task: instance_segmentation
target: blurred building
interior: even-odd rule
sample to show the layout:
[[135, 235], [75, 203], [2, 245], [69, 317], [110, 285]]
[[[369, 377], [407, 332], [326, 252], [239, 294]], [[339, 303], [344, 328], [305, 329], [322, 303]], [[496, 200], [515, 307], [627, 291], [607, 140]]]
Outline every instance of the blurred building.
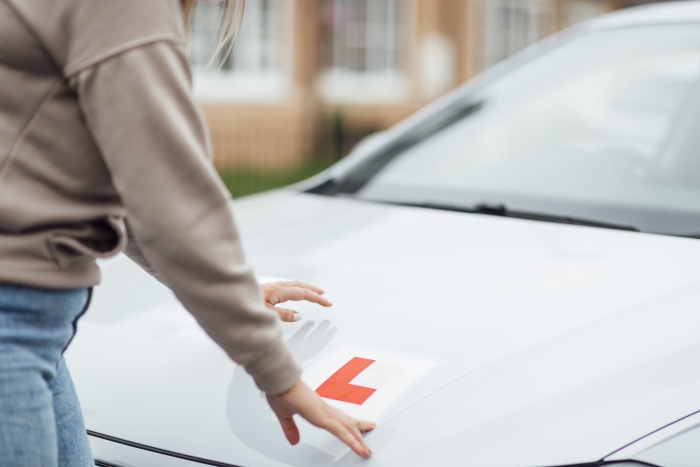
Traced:
[[611, 0], [247, 0], [244, 23], [233, 53], [222, 63], [217, 59], [209, 69], [205, 67], [215, 43], [220, 6], [215, 3], [199, 3], [193, 29], [193, 56], [195, 63], [195, 91], [210, 124], [216, 164], [220, 167], [279, 169], [292, 166], [317, 153], [341, 155], [366, 134], [389, 127], [424, 105], [485, 69], [544, 37], [573, 24], [637, 1]]

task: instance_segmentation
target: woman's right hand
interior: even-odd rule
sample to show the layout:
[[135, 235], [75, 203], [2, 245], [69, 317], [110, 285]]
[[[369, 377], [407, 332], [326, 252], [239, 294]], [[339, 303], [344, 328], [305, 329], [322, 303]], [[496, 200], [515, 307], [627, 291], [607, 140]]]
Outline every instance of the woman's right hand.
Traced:
[[286, 437], [292, 445], [296, 445], [300, 439], [299, 431], [293, 419], [293, 414], [298, 414], [315, 426], [326, 430], [335, 435], [359, 455], [365, 458], [369, 457], [371, 453], [363, 438], [363, 433], [375, 429], [376, 423], [357, 420], [337, 409], [328, 405], [300, 379], [293, 387], [284, 393], [274, 396], [267, 395], [268, 402], [279, 420]]

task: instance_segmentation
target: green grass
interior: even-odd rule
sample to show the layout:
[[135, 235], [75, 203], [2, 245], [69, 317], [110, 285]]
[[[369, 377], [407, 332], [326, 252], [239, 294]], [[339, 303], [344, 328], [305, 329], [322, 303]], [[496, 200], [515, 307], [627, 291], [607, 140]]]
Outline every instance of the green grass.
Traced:
[[219, 173], [234, 198], [238, 198], [244, 196], [285, 186], [304, 180], [330, 167], [336, 160], [332, 158], [317, 158], [292, 168], [283, 170], [220, 170]]

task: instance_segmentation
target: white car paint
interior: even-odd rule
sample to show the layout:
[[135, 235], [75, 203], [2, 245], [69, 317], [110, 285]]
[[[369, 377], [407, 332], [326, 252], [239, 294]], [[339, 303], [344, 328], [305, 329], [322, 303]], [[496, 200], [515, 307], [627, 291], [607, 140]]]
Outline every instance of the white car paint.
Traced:
[[238, 203], [237, 214], [251, 263], [264, 275], [298, 278], [323, 285], [337, 306], [329, 310], [304, 305], [299, 307], [306, 320], [285, 326], [287, 339], [306, 369], [341, 345], [361, 345], [441, 359], [443, 363], [380, 419], [377, 431], [366, 436], [375, 456], [363, 463], [326, 434], [303, 424], [301, 446], [289, 447], [251, 379], [205, 336], [169, 292], [126, 259], [110, 263], [68, 356], [90, 430], [168, 450], [240, 466], [317, 465], [425, 465], [428, 459], [464, 465], [505, 466], [561, 465], [595, 461], [665, 425], [700, 409], [700, 357], [700, 312], [700, 241], [689, 239], [382, 205], [282, 191]]
[[[204, 460], [213, 465], [257, 466], [399, 466], [454, 465], [508, 467], [551, 466], [634, 459], [677, 467], [664, 450], [672, 440], [695, 434], [700, 397], [700, 240], [387, 205], [282, 190], [236, 202], [236, 212], [249, 260], [261, 276], [299, 279], [324, 286], [335, 306], [329, 310], [307, 304], [297, 305], [305, 320], [285, 325], [285, 337], [307, 373], [340, 347], [367, 347], [441, 362], [378, 417], [378, 428], [366, 438], [375, 455], [364, 462], [326, 433], [301, 422], [302, 444], [289, 447], [264, 399], [247, 374], [214, 345], [168, 290], [123, 257], [103, 264], [104, 284], [96, 289], [94, 302], [67, 354], [89, 431]], [[700, 21], [700, 3], [658, 6], [612, 15], [581, 27], [613, 27], [649, 22]], [[114, 465], [153, 466], [199, 465], [192, 462], [92, 437], [95, 456]], [[463, 89], [367, 144], [324, 176], [335, 176], [367, 156], [369, 150], [443, 106]]]

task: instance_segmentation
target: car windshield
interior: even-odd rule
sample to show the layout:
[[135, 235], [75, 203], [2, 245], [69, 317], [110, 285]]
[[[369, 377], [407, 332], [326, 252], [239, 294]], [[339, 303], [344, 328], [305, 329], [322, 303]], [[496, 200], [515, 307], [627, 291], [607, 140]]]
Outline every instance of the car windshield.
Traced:
[[516, 210], [626, 224], [642, 231], [694, 236], [700, 233], [700, 26], [688, 24], [633, 27], [577, 33], [477, 88], [430, 121], [420, 125], [394, 145], [349, 173], [339, 191], [367, 200], [398, 203], [469, 208], [484, 203]]

